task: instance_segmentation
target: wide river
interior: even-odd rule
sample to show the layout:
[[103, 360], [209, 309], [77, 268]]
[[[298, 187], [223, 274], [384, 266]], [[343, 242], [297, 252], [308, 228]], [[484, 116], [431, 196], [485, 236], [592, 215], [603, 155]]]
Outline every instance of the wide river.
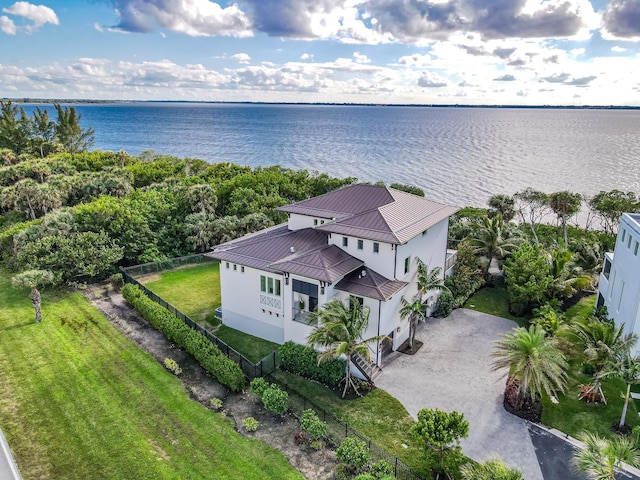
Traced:
[[[600, 110], [359, 106], [204, 104], [174, 103], [137, 103], [133, 104], [76, 104], [83, 126], [95, 128], [96, 148], [138, 154], [145, 150], [182, 157], [200, 158], [210, 162], [230, 162], [253, 166], [279, 165], [329, 173], [336, 176], [354, 176], [361, 180], [409, 183], [423, 188], [429, 198], [452, 204], [482, 206], [493, 193], [511, 193], [530, 187], [548, 192], [566, 190], [592, 195], [602, 190], [618, 189], [640, 193], [640, 110]], [[30, 113], [32, 106], [24, 107]]]

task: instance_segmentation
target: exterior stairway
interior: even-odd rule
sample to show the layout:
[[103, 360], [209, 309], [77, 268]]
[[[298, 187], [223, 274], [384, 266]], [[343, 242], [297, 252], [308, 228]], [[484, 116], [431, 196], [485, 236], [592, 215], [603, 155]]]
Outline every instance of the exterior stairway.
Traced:
[[368, 362], [365, 358], [360, 355], [354, 352], [351, 357], [352, 362], [356, 367], [364, 376], [367, 380], [372, 382], [382, 373], [382, 369], [372, 362]]

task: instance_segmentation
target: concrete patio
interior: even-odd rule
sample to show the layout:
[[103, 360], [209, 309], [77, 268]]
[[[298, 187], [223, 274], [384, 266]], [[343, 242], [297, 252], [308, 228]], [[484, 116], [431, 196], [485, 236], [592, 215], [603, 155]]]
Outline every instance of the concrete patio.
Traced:
[[384, 373], [376, 380], [376, 384], [399, 400], [415, 419], [420, 408], [437, 408], [447, 411], [455, 410], [464, 414], [470, 425], [469, 437], [461, 442], [463, 452], [472, 459], [482, 461], [493, 455], [498, 455], [507, 465], [520, 468], [528, 480], [544, 480], [526, 422], [506, 412], [501, 404], [505, 381], [504, 372], [491, 372], [493, 346], [500, 334], [511, 330], [515, 325], [513, 321], [465, 309], [457, 309], [449, 317], [441, 319], [429, 319], [418, 328], [417, 339], [425, 343], [414, 356], [392, 353], [383, 366]]

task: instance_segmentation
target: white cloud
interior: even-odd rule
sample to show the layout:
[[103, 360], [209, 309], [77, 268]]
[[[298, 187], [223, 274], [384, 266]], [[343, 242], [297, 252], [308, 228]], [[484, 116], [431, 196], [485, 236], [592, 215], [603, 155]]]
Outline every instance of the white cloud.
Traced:
[[245, 53], [237, 53], [239, 54], [232, 55], [231, 58], [241, 64], [249, 64], [251, 59], [249, 55]]
[[308, 60], [313, 58], [315, 56], [311, 54], [304, 52], [300, 57], [301, 60]]
[[627, 49], [616, 45], [611, 48], [612, 51], [618, 53], [622, 53], [627, 51]]
[[436, 73], [430, 72], [422, 72], [418, 81], [418, 86], [425, 88], [436, 88], [447, 87], [448, 83], [446, 79]]
[[[14, 16], [22, 17], [32, 22], [32, 24], [21, 28], [29, 33], [34, 31], [48, 23], [55, 25], [59, 25], [59, 20], [53, 9], [43, 5], [34, 5], [24, 1], [19, 1], [8, 7], [2, 9], [3, 12]], [[0, 20], [2, 31], [6, 33], [4, 26], [7, 22]]]
[[0, 31], [1, 31], [6, 34], [11, 35], [15, 35], [17, 32], [17, 28], [13, 21], [9, 18], [6, 16], [0, 16]]
[[359, 63], [366, 64], [371, 63], [371, 60], [365, 55], [359, 53], [361, 52], [354, 52], [353, 54], [353, 58], [354, 56], [356, 62]]

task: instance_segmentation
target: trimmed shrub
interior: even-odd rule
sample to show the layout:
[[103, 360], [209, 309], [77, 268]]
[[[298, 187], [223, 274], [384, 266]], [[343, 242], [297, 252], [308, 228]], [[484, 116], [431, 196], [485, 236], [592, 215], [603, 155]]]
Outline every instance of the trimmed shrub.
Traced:
[[164, 364], [166, 368], [177, 376], [181, 374], [182, 370], [177, 362], [173, 359], [169, 358], [165, 358], [164, 360]]
[[372, 476], [376, 479], [383, 479], [389, 477], [393, 477], [393, 467], [389, 463], [384, 460], [380, 460], [380, 461], [371, 465], [370, 472]]
[[278, 356], [280, 363], [282, 369], [309, 379], [317, 381], [331, 388], [337, 387], [345, 375], [346, 361], [337, 359], [329, 360], [318, 364], [318, 352], [305, 346], [288, 341], [279, 347], [278, 352]]
[[259, 423], [255, 418], [251, 417], [248, 417], [243, 420], [243, 426], [247, 432], [252, 432], [256, 431], [259, 425]]
[[250, 384], [250, 388], [252, 392], [258, 397], [262, 398], [264, 392], [269, 386], [268, 382], [262, 377], [256, 377]]
[[369, 462], [370, 458], [366, 443], [359, 439], [354, 437], [348, 437], [341, 444], [336, 451], [337, 458], [351, 469], [353, 473], [360, 473]]
[[306, 409], [308, 410], [304, 410], [300, 419], [300, 423], [303, 430], [309, 434], [314, 440], [317, 440], [326, 434], [328, 427], [327, 423], [319, 419], [315, 411], [311, 409]]
[[446, 317], [451, 314], [454, 307], [454, 300], [453, 296], [451, 292], [447, 290], [442, 290], [438, 298], [436, 308], [434, 312], [434, 316], [439, 317]]
[[215, 397], [212, 397], [209, 402], [212, 409], [219, 410], [221, 409], [223, 405], [223, 401], [219, 398]]
[[168, 340], [179, 345], [195, 358], [206, 371], [210, 373], [222, 384], [234, 391], [238, 391], [245, 387], [245, 378], [240, 366], [227, 357], [203, 335], [189, 327], [166, 309], [148, 298], [139, 287], [127, 283], [122, 289], [123, 297], [156, 329], [164, 333]]
[[276, 384], [272, 384], [263, 391], [262, 400], [264, 407], [268, 410], [276, 413], [283, 414], [288, 409], [288, 393], [282, 390]]

